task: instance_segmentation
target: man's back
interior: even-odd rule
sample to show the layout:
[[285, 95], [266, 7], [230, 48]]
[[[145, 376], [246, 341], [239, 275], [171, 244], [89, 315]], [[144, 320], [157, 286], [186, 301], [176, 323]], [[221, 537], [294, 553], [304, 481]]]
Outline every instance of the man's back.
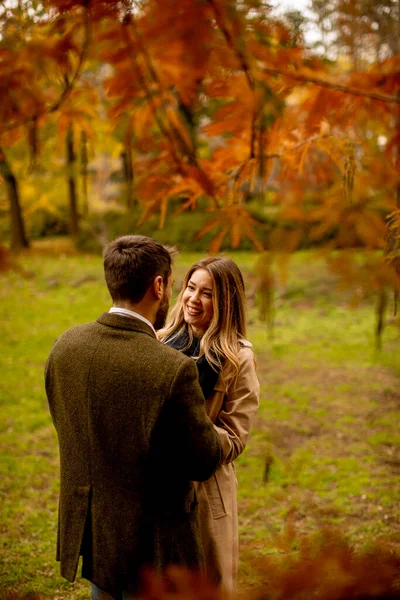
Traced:
[[72, 328], [59, 338], [50, 354], [46, 368], [46, 387], [51, 412], [59, 437], [61, 469], [61, 483], [58, 552], [62, 574], [69, 580], [74, 580], [80, 549], [84, 555], [83, 575], [101, 588], [111, 593], [120, 589], [134, 589], [140, 567], [148, 563], [160, 569], [172, 562], [201, 568], [203, 560], [198, 538], [194, 494], [190, 480], [204, 480], [210, 477], [219, 464], [221, 450], [218, 439], [210, 422], [205, 415], [203, 398], [197, 380], [197, 369], [189, 359], [158, 342], [151, 328], [140, 320], [106, 312], [94, 323]]

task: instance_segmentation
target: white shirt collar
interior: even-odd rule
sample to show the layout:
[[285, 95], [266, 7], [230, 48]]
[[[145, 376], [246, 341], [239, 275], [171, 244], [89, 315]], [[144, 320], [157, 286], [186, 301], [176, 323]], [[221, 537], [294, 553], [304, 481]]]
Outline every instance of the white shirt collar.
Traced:
[[135, 312], [121, 307], [111, 307], [109, 311], [111, 313], [115, 313], [120, 314], [123, 316], [136, 318], [144, 322], [151, 327], [152, 331], [153, 330], [155, 334], [156, 332], [152, 323], [147, 319], [143, 316], [138, 313]]

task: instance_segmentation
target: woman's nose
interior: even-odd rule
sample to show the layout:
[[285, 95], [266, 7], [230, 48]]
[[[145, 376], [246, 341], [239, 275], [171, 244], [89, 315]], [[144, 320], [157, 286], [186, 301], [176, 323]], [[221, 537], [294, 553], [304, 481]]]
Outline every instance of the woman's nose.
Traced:
[[196, 302], [200, 300], [200, 295], [199, 290], [196, 290], [192, 296], [192, 301], [196, 301]]

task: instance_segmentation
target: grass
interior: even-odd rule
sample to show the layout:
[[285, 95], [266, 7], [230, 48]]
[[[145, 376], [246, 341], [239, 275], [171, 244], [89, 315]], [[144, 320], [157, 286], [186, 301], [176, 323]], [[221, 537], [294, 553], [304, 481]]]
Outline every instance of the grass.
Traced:
[[[260, 579], [254, 564], [256, 556], [285, 553], [282, 543], [289, 524], [295, 528], [297, 537], [318, 531], [323, 525], [336, 525], [355, 547], [366, 547], [382, 537], [400, 551], [400, 436], [398, 428], [400, 417], [400, 321], [391, 317], [383, 335], [383, 351], [375, 352], [373, 300], [365, 299], [356, 310], [349, 309], [349, 297], [338, 291], [335, 278], [326, 271], [324, 264], [305, 253], [296, 255], [290, 264], [287, 284], [277, 295], [273, 332], [258, 319], [254, 290], [255, 281], [252, 269], [256, 257], [248, 252], [233, 255], [244, 272], [249, 294], [249, 337], [254, 345], [262, 391], [260, 408], [250, 442], [237, 463], [241, 549], [240, 588], [247, 591]], [[39, 594], [60, 600], [89, 599], [89, 583], [79, 578], [73, 586], [60, 578], [54, 557], [55, 551], [58, 475], [57, 441], [47, 409], [43, 385], [43, 367], [54, 339], [70, 325], [94, 319], [111, 304], [103, 280], [100, 257], [75, 255], [68, 247], [42, 243], [18, 260], [24, 272], [3, 273], [0, 290], [4, 330], [0, 340], [1, 465], [2, 478], [0, 486], [2, 510], [0, 520], [2, 554], [0, 597], [13, 592], [23, 595]], [[175, 278], [178, 284], [187, 267], [199, 258], [199, 254], [184, 254], [177, 261]], [[297, 547], [294, 539], [290, 552]]]

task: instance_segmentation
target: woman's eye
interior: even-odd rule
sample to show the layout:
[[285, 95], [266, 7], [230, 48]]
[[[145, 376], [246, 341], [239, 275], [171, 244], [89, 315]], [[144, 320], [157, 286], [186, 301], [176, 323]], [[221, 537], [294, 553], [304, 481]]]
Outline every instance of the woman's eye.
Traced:
[[195, 290], [194, 289], [194, 286], [190, 285], [188, 285], [187, 288], [188, 289], [191, 291]]
[[212, 294], [208, 292], [204, 292], [204, 294], [207, 298], [211, 298], [212, 296]]

